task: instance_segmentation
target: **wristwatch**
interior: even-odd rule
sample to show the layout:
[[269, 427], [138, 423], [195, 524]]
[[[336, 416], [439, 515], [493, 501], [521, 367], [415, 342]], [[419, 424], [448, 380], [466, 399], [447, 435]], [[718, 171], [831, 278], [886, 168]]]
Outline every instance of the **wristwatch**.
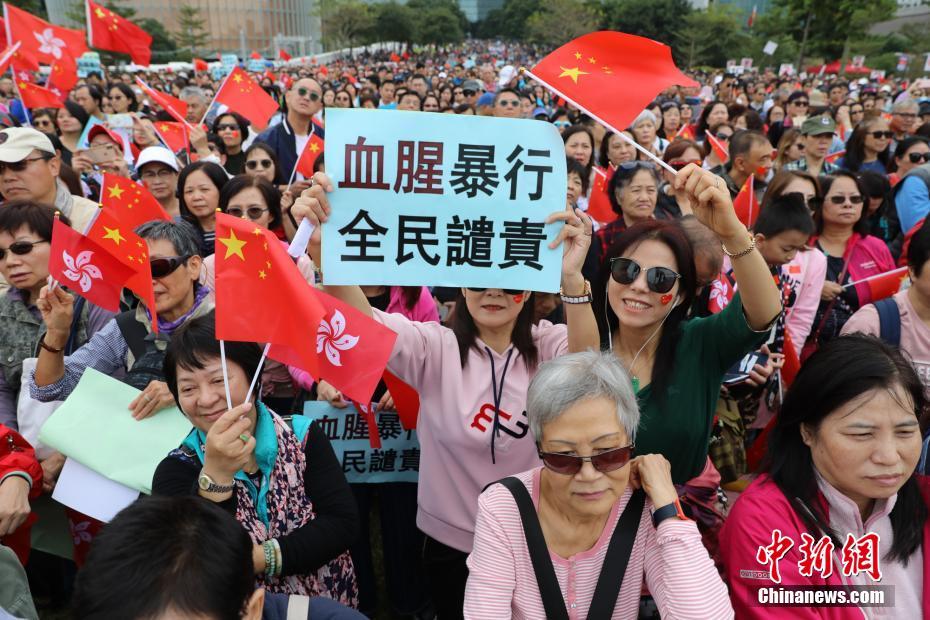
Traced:
[[670, 518], [677, 518], [680, 520], [686, 521], [690, 520], [684, 513], [681, 507], [680, 501], [677, 497], [673, 503], [672, 503], [653, 510], [652, 517], [654, 526], [657, 527], [663, 521]]
[[198, 485], [201, 490], [205, 492], [218, 493], [223, 493], [232, 491], [234, 487], [234, 484], [222, 485], [217, 484], [208, 474], [201, 470], [198, 479]]

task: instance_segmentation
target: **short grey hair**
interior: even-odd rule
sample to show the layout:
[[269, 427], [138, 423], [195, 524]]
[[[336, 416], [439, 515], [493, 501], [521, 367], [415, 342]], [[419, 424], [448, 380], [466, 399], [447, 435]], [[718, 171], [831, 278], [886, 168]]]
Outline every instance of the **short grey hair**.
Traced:
[[618, 359], [611, 352], [588, 351], [568, 354], [542, 364], [529, 386], [527, 398], [527, 414], [530, 428], [537, 441], [541, 441], [543, 427], [560, 416], [564, 411], [580, 401], [602, 397], [607, 399], [615, 404], [618, 421], [625, 430], [631, 442], [634, 442], [640, 416], [637, 400], [628, 374]]
[[916, 111], [919, 109], [919, 105], [917, 101], [913, 99], [906, 99], [897, 102], [893, 104], [892, 109], [892, 113], [899, 113], [911, 111]]
[[200, 256], [200, 242], [198, 233], [191, 223], [183, 220], [168, 221], [164, 220], [153, 220], [140, 225], [135, 232], [144, 239], [151, 240], [166, 240], [170, 242], [178, 256]]
[[205, 103], [208, 99], [205, 92], [202, 88], [195, 86], [185, 86], [179, 93], [179, 98], [183, 100], [196, 98]]

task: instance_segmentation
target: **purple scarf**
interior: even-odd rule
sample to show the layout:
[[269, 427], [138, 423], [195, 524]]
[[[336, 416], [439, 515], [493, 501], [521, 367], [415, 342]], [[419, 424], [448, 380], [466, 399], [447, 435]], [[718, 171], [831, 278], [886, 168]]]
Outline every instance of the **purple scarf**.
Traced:
[[[164, 320], [159, 316], [157, 319], [159, 333], [169, 336], [181, 325], [188, 320], [202, 302], [209, 294], [209, 289], [205, 286], [197, 285], [195, 289], [195, 295], [193, 304], [190, 310], [174, 321], [168, 321]], [[146, 315], [151, 322], [151, 314], [148, 308], [145, 308]]]

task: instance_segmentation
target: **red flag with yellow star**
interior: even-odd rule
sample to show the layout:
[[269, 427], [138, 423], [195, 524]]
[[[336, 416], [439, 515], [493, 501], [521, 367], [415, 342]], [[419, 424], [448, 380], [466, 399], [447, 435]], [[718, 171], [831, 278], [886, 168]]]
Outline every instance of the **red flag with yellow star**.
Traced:
[[128, 178], [104, 172], [100, 198], [101, 205], [111, 211], [123, 225], [133, 230], [143, 223], [154, 220], [167, 220], [171, 219], [160, 204], [145, 187]]
[[594, 181], [589, 200], [587, 214], [596, 221], [602, 224], [606, 224], [617, 219], [618, 215], [613, 209], [608, 196], [608, 189], [612, 177], [614, 173], [614, 169], [609, 166], [606, 169], [597, 167], [594, 168]]
[[754, 190], [754, 176], [750, 175], [742, 187], [733, 201], [734, 210], [738, 218], [747, 228], [751, 228], [759, 214], [760, 206]]
[[77, 57], [88, 51], [83, 31], [70, 29], [55, 25], [7, 3], [3, 5], [7, 44], [11, 45], [18, 41], [22, 44], [14, 54], [13, 61], [17, 67], [38, 70], [40, 63], [50, 65], [67, 53]]
[[705, 135], [706, 139], [710, 142], [713, 152], [721, 162], [725, 163], [729, 160], [728, 147], [725, 143], [721, 141], [709, 131]]
[[604, 124], [617, 131], [627, 128], [640, 112], [662, 91], [672, 85], [698, 86], [697, 82], [687, 77], [675, 66], [669, 46], [646, 38], [612, 31], [600, 31], [586, 34], [564, 45], [548, 55], [535, 65], [530, 75]]
[[157, 334], [157, 321], [152, 278], [146, 242], [129, 227], [121, 222], [112, 208], [103, 207], [87, 234], [88, 238], [94, 241], [135, 272], [125, 283], [125, 287], [136, 293], [150, 311], [153, 330]]
[[75, 59], [70, 54], [66, 53], [50, 67], [49, 76], [46, 83], [46, 87], [58, 96], [63, 101], [65, 101], [69, 93], [78, 82], [77, 67]]
[[163, 121], [154, 122], [154, 128], [158, 136], [168, 149], [177, 154], [182, 151], [189, 152], [189, 137], [187, 125], [183, 123]]
[[269, 95], [240, 67], [235, 67], [226, 79], [214, 98], [214, 102], [228, 106], [230, 110], [238, 113], [249, 120], [253, 126], [260, 130], [267, 126], [268, 121], [278, 109], [278, 103]]
[[166, 93], [158, 91], [149, 86], [145, 81], [137, 77], [136, 82], [147, 96], [156, 104], [179, 122], [186, 123], [185, 117], [187, 113], [188, 107], [187, 103]]
[[314, 165], [320, 155], [322, 155], [324, 147], [324, 141], [315, 131], [305, 146], [296, 165], [296, 170], [308, 179], [312, 177]]
[[17, 84], [19, 95], [24, 107], [31, 109], [40, 108], [63, 108], [64, 105], [61, 99], [52, 91], [48, 89], [29, 82], [22, 81], [18, 81]]
[[[268, 357], [288, 363], [292, 362], [316, 376], [318, 369], [313, 329], [324, 319], [324, 309], [280, 241], [269, 231], [245, 219], [217, 213], [216, 227], [215, 297], [216, 334], [219, 339], [273, 344]], [[243, 300], [254, 300], [244, 305]]]
[[133, 63], [146, 66], [150, 65], [152, 37], [147, 32], [137, 25], [91, 0], [87, 0], [87, 19], [89, 44], [94, 48], [128, 54]]

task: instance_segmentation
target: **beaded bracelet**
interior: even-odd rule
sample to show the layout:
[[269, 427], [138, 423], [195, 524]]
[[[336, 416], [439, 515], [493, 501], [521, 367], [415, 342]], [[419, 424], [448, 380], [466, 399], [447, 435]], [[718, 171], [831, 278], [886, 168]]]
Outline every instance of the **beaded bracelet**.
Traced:
[[274, 547], [271, 541], [266, 541], [262, 543], [263, 552], [265, 557], [265, 572], [266, 576], [275, 576], [276, 567], [276, 560], [274, 551]]

